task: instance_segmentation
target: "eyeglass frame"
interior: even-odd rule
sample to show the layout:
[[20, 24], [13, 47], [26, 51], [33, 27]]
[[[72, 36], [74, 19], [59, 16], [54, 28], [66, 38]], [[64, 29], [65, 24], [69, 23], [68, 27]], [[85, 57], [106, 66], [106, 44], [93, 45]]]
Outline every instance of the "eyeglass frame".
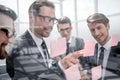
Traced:
[[9, 38], [16, 37], [16, 32], [7, 27], [3, 27], [2, 25], [2, 28], [0, 28], [1, 31], [5, 32], [8, 37]]
[[59, 21], [58, 20], [57, 18], [52, 18], [48, 16], [44, 16], [39, 14], [36, 16], [41, 17], [42, 17], [46, 23], [53, 21], [51, 22], [55, 24]]
[[58, 29], [60, 30], [58, 31], [63, 33], [64, 31], [69, 32], [71, 29], [71, 27], [68, 27], [64, 29]]

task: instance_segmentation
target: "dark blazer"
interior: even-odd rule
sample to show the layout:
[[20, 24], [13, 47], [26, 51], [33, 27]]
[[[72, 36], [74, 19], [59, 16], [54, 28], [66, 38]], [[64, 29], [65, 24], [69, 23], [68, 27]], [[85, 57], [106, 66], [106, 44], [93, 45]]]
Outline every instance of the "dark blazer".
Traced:
[[72, 38], [69, 48], [69, 52], [73, 52], [81, 50], [84, 48], [84, 40], [81, 38], [76, 37], [72, 37]]
[[[64, 53], [66, 54], [59, 56], [62, 58], [71, 53], [77, 51], [82, 50], [84, 47], [84, 40], [81, 38], [76, 37], [72, 37], [71, 43], [69, 43], [69, 47], [68, 52], [70, 53]], [[66, 50], [66, 52], [67, 52], [67, 51]]]
[[[104, 80], [120, 80], [120, 43], [119, 41], [117, 46], [112, 46], [111, 49], [107, 64], [107, 66], [105, 70], [106, 70], [105, 75], [105, 76]], [[97, 43], [95, 46], [95, 52], [94, 56], [88, 57], [87, 57], [86, 62], [87, 64], [86, 63], [87, 67], [86, 65], [87, 69], [91, 69], [93, 67], [97, 66]], [[91, 70], [90, 73], [91, 75]]]
[[[42, 57], [41, 54], [41, 53], [38, 49], [36, 44], [31, 36], [27, 30], [21, 37], [17, 38], [16, 42], [13, 46], [6, 61], [7, 71], [10, 76], [13, 80], [19, 80], [17, 79], [24, 80], [65, 80], [64, 74], [62, 72], [59, 67], [57, 63], [53, 64], [51, 68], [46, 67]], [[39, 59], [38, 57], [39, 54]]]

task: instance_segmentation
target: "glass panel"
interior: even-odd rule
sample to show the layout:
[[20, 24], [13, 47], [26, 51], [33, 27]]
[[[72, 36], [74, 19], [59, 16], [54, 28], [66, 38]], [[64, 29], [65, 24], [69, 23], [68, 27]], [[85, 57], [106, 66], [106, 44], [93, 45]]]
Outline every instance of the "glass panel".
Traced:
[[74, 0], [64, 0], [63, 3], [63, 9], [62, 13], [63, 11], [63, 16], [66, 16], [70, 18], [72, 22], [73, 21], [75, 20], [75, 13], [74, 9], [75, 11], [74, 6]]
[[55, 8], [56, 18], [59, 18], [60, 16], [60, 4], [55, 4]]
[[85, 19], [91, 14], [95, 12], [94, 4], [94, 0], [77, 0], [77, 14], [78, 20]]
[[16, 31], [17, 29], [17, 36], [18, 36], [24, 33], [29, 27], [30, 26], [26, 23], [27, 24], [21, 24], [18, 26], [17, 27]]
[[98, 6], [99, 10], [98, 8], [99, 12], [109, 15], [108, 14], [120, 13], [120, 0], [98, 0]]
[[72, 23], [72, 34], [70, 35], [74, 36], [78, 36], [76, 34], [76, 27], [75, 23]]
[[110, 19], [110, 33], [114, 35], [115, 34], [119, 35], [120, 37], [120, 30], [119, 29], [120, 25], [120, 21], [119, 23], [120, 19], [120, 16], [112, 16], [108, 19]]
[[84, 22], [79, 22], [78, 25], [78, 36], [84, 39], [85, 40], [94, 40], [91, 34], [87, 25], [86, 21], [82, 21]]
[[[4, 5], [12, 9], [17, 13], [15, 14], [19, 14], [17, 12], [17, 0], [0, 0], [0, 4]], [[13, 3], [14, 3], [14, 4], [13, 5]]]
[[28, 18], [28, 11], [29, 7], [33, 1], [36, 1], [34, 0], [19, 0], [19, 12], [20, 22], [28, 22], [29, 21]]

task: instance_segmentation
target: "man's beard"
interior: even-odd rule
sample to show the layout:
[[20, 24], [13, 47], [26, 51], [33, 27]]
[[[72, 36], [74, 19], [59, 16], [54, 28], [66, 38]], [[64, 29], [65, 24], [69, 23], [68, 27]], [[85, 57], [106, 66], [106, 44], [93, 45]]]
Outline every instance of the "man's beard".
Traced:
[[35, 31], [38, 35], [39, 33], [39, 36], [43, 37], [47, 37], [51, 34], [50, 33], [46, 34], [44, 34], [44, 31], [50, 29], [48, 30], [52, 30], [52, 27], [46, 27], [44, 28], [34, 28]]
[[7, 52], [4, 50], [2, 50], [2, 44], [0, 47], [0, 59], [5, 59], [7, 56]]

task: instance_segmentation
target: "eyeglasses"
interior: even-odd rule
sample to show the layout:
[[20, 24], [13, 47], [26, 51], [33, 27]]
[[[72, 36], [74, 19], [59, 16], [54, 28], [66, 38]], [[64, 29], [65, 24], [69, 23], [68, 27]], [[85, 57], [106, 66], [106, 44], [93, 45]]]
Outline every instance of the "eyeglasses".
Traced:
[[71, 27], [69, 27], [67, 28], [58, 30], [63, 33], [63, 32], [67, 31], [68, 33], [70, 31]]
[[7, 27], [3, 27], [5, 28], [0, 28], [0, 30], [6, 33], [6, 34], [9, 38], [16, 37], [16, 32]]
[[38, 16], [43, 18], [46, 23], [51, 22], [55, 24], [55, 22], [56, 24], [58, 20], [56, 18], [52, 18], [48, 16], [46, 16], [38, 15]]

